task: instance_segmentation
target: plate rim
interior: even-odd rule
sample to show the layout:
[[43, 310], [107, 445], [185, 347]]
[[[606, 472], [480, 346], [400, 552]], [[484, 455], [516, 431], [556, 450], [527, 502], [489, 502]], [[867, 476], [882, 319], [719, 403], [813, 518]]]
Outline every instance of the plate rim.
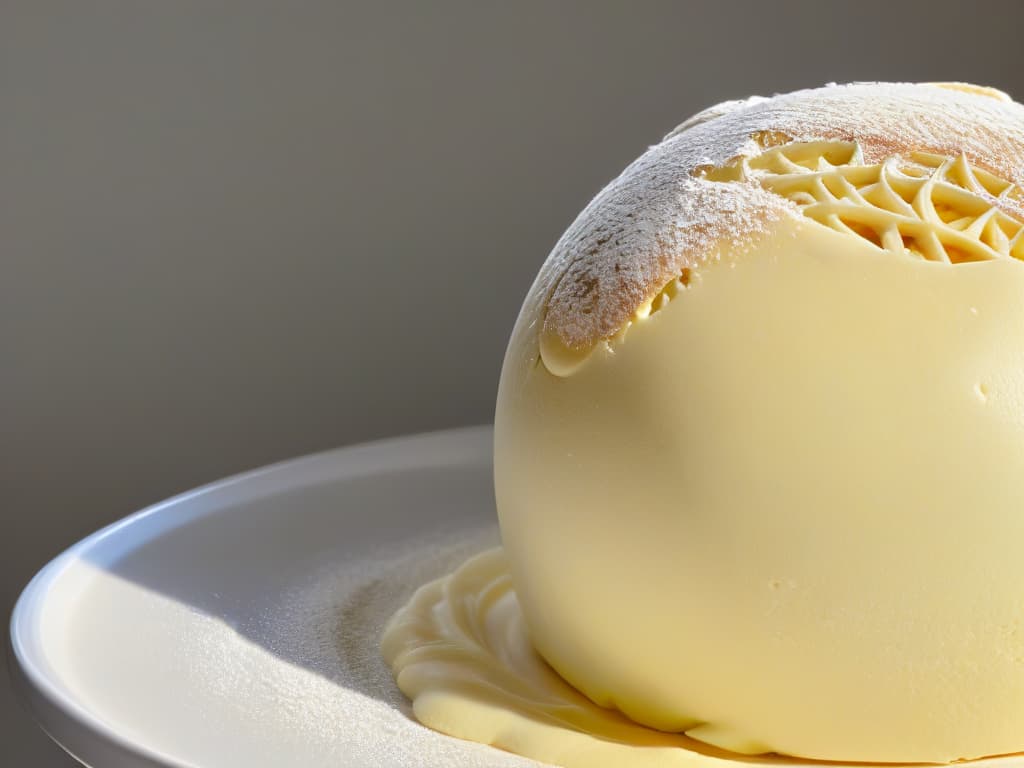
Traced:
[[[7, 635], [8, 669], [15, 693], [35, 723], [63, 750], [85, 765], [101, 757], [105, 768], [142, 765], [158, 768], [199, 768], [125, 736], [88, 711], [47, 669], [38, 636], [38, 619], [50, 587], [67, 567], [87, 551], [129, 529], [153, 520], [172, 509], [246, 486], [258, 487], [262, 481], [291, 477], [293, 481], [279, 486], [278, 490], [312, 484], [311, 478], [322, 474], [330, 465], [336, 468], [330, 476], [337, 479], [362, 475], [373, 466], [395, 470], [409, 467], [467, 465], [466, 449], [486, 442], [487, 451], [476, 459], [490, 463], [493, 428], [489, 423], [382, 438], [310, 453], [247, 470], [187, 490], [145, 507], [103, 527], [71, 545], [41, 567], [21, 590], [10, 616]], [[203, 509], [172, 521], [179, 526], [204, 515]], [[151, 532], [156, 536], [174, 525]]]

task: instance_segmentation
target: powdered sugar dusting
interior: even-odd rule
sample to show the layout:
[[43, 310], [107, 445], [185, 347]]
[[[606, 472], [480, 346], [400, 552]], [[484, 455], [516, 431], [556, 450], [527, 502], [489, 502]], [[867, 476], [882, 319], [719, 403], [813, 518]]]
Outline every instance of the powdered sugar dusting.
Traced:
[[323, 764], [389, 766], [407, 768], [430, 768], [456, 765], [471, 768], [527, 768], [538, 763], [479, 744], [451, 738], [416, 723], [408, 701], [398, 689], [379, 651], [380, 636], [387, 621], [419, 586], [449, 572], [472, 555], [497, 543], [496, 528], [489, 526], [439, 531], [437, 535], [385, 546], [367, 552], [365, 559], [328, 562], [322, 570], [311, 570], [306, 580], [287, 590], [248, 622], [241, 634], [226, 628], [202, 635], [202, 644], [225, 683], [224, 696], [242, 707], [239, 717], [250, 716], [253, 728], [269, 727], [263, 713], [267, 702], [273, 702], [274, 718], [270, 724], [285, 730], [275, 736], [278, 742], [294, 739], [297, 753], [320, 755]]
[[702, 166], [719, 166], [741, 157], [758, 155], [764, 147], [752, 137], [766, 134], [794, 141], [842, 140], [859, 142], [866, 163], [918, 151], [953, 156], [963, 154], [972, 164], [1019, 185], [1024, 181], [1024, 107], [992, 92], [961, 85], [859, 83], [800, 91], [768, 99], [756, 98], [722, 104], [696, 115], [643, 155], [597, 195], [556, 244], [531, 292], [526, 306], [544, 314], [544, 331], [571, 349], [583, 349], [614, 335], [640, 306], [685, 269], [693, 269], [724, 252], [734, 253], [753, 243], [783, 217], [800, 215], [794, 204], [751, 181], [711, 182], [693, 175]]

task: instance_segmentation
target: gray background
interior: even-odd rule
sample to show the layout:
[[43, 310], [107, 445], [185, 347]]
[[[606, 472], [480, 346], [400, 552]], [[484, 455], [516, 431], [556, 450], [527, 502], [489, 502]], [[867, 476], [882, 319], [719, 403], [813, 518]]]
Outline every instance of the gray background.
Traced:
[[[519, 3], [139, 2], [0, 2], [0, 549], [0, 604], [7, 613], [24, 581], [57, 551], [106, 522], [182, 489], [274, 460], [374, 437], [488, 421], [507, 332], [534, 272], [561, 231], [602, 184], [690, 113], [719, 100], [844, 80], [974, 80], [1024, 96], [1021, 38], [1024, 4], [987, 2], [737, 3]], [[70, 765], [16, 707], [4, 677], [0, 693], [0, 763], [20, 766]]]

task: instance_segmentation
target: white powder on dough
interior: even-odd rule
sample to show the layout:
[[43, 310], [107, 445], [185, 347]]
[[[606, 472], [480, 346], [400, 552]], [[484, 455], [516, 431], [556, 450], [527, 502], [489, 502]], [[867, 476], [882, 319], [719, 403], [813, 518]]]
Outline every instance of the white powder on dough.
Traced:
[[685, 269], [693, 269], [725, 253], [736, 258], [783, 217], [800, 215], [794, 203], [751, 182], [714, 183], [694, 175], [703, 166], [720, 166], [742, 156], [756, 156], [764, 147], [754, 137], [768, 137], [775, 141], [857, 141], [868, 164], [886, 157], [919, 151], [954, 157], [963, 154], [972, 164], [1018, 185], [1024, 182], [1024, 107], [996, 92], [960, 85], [860, 83], [805, 90], [777, 96], [724, 103], [698, 114], [645, 153], [598, 194], [558, 241], [541, 271], [524, 308], [528, 322], [543, 320], [543, 330], [571, 349], [585, 349], [621, 330], [634, 312]]

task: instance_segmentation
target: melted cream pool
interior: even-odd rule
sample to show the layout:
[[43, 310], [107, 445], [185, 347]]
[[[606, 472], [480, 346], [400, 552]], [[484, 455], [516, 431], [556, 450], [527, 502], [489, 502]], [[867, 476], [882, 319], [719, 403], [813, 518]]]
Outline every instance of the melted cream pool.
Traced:
[[[496, 547], [472, 558], [451, 575], [423, 586], [406, 606], [395, 615], [382, 637], [382, 652], [401, 690], [412, 700], [414, 713], [421, 722], [436, 730], [570, 768], [692, 766], [733, 760], [732, 756], [679, 734], [664, 733], [638, 725], [616, 712], [598, 707], [559, 677], [533, 649], [524, 624], [503, 551]], [[744, 756], [734, 758], [746, 762], [781, 762]]]
[[[680, 734], [662, 732], [636, 724], [617, 712], [599, 707], [562, 680], [536, 653], [529, 639], [502, 549], [495, 548], [476, 555], [450, 575], [423, 586], [389, 623], [382, 638], [382, 652], [401, 690], [412, 700], [415, 717], [434, 730], [568, 768], [707, 768], [744, 763], [774, 766], [863, 765], [804, 760], [774, 755], [753, 756], [730, 753]], [[1021, 766], [1020, 756], [972, 761], [971, 766]]]

